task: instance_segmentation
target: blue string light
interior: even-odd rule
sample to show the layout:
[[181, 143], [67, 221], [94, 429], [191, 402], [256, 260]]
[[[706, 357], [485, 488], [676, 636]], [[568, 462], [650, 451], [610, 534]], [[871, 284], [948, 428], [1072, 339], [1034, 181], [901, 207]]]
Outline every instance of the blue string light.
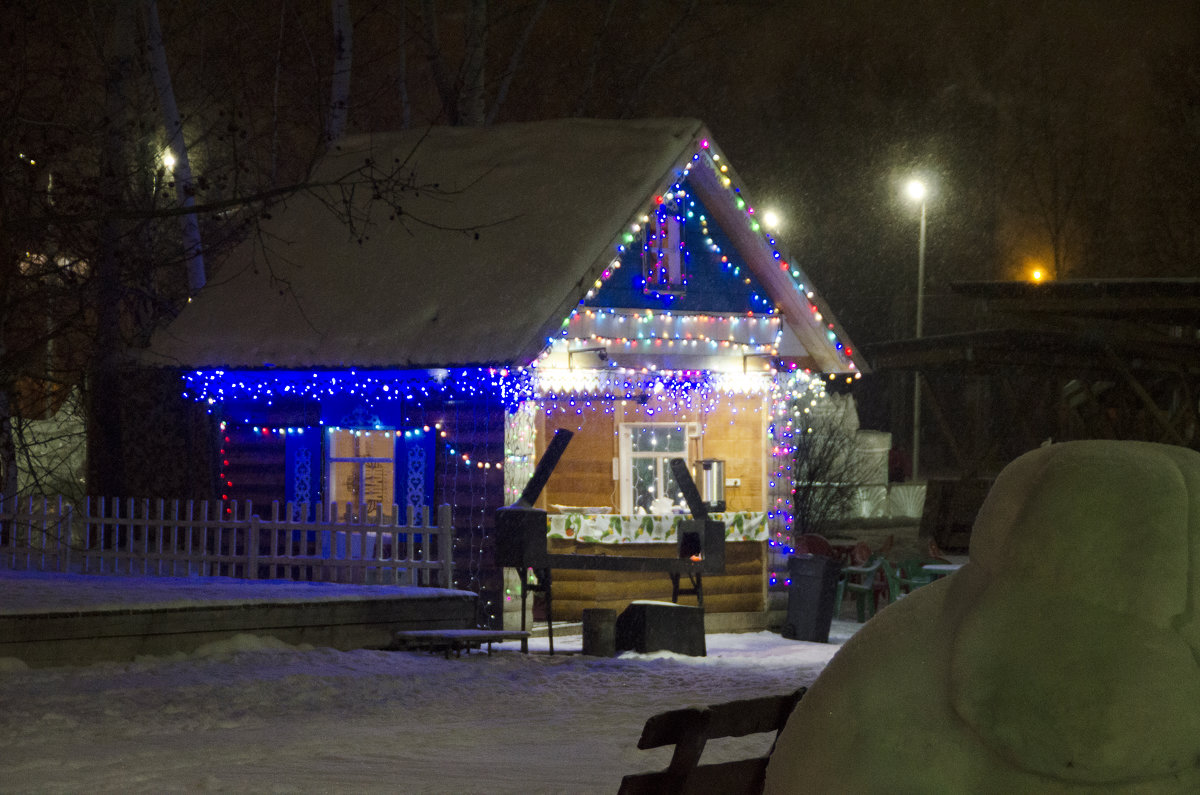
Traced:
[[183, 373], [185, 397], [214, 406], [218, 404], [244, 406], [251, 410], [289, 402], [319, 402], [333, 396], [350, 395], [368, 409], [389, 404], [420, 405], [433, 401], [458, 400], [484, 397], [499, 399], [511, 410], [534, 394], [529, 370], [498, 368], [459, 368], [424, 370], [247, 370], [199, 369]]

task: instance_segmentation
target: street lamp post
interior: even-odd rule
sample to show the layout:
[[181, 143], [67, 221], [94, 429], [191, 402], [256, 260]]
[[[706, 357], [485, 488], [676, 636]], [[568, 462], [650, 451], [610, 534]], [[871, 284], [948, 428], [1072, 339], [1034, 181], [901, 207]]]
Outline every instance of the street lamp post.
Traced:
[[[926, 186], [921, 180], [913, 179], [905, 186], [909, 197], [920, 202], [920, 216], [916, 302], [915, 339], [921, 339], [923, 332], [924, 274], [925, 268], [926, 230]], [[919, 371], [914, 370], [912, 465], [912, 477], [914, 481], [918, 479], [919, 473], [920, 441], [920, 410], [921, 396]]]

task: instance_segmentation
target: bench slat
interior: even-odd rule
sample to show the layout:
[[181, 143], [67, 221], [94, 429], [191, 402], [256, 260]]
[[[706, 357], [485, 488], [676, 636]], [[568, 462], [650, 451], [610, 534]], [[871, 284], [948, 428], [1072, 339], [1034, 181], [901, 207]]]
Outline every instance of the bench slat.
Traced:
[[637, 746], [640, 750], [675, 744], [688, 733], [692, 731], [699, 714], [706, 710], [711, 713], [704, 733], [705, 739], [724, 737], [739, 737], [751, 734], [779, 730], [805, 692], [805, 687], [790, 694], [733, 701], [704, 708], [692, 707], [657, 714], [647, 720]]
[[781, 731], [794, 708], [806, 692], [806, 688], [800, 688], [790, 694], [747, 699], [703, 707], [690, 707], [652, 715], [644, 724], [637, 748], [645, 749], [674, 745], [675, 750], [668, 768], [661, 772], [625, 775], [620, 790], [621, 794], [689, 792], [762, 793], [769, 756], [709, 765], [698, 764], [708, 739], [738, 737], [759, 733]]
[[712, 713], [708, 729], [708, 738], [725, 737], [739, 737], [762, 732], [777, 731], [782, 728], [806, 689], [802, 688], [790, 694], [757, 698], [709, 706]]
[[717, 793], [724, 795], [756, 795], [763, 791], [769, 756], [765, 756], [742, 760], [697, 766], [682, 782], [669, 771], [663, 771], [628, 775], [623, 778], [618, 795], [661, 795], [665, 793], [678, 792], [690, 795]]

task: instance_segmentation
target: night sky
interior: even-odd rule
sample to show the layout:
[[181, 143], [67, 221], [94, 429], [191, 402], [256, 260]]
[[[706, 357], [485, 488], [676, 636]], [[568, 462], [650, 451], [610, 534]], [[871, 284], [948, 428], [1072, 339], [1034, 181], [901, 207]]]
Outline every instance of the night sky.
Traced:
[[[1191, 274], [1200, 248], [1195, 221], [1200, 211], [1200, 6], [1186, 2], [988, 2], [824, 0], [548, 0], [494, 0], [488, 6], [484, 106], [496, 123], [578, 115], [603, 117], [692, 116], [705, 121], [745, 181], [756, 206], [777, 208], [785, 221], [778, 237], [818, 284], [858, 344], [905, 335], [912, 326], [918, 210], [900, 194], [902, 182], [915, 173], [930, 181], [927, 329], [951, 328], [957, 322], [946, 292], [953, 279], [1023, 279], [1035, 265], [1056, 277]], [[330, 2], [202, 0], [159, 1], [165, 47], [198, 169], [211, 165], [208, 187], [228, 193], [299, 179], [314, 156], [328, 102], [334, 48]], [[35, 77], [33, 98], [0, 95], [14, 116], [34, 122], [0, 129], [8, 150], [70, 148], [48, 131], [50, 119], [93, 137], [103, 117], [103, 55], [111, 50], [112, 3], [22, 1], [5, 5], [6, 73]], [[348, 133], [447, 122], [432, 79], [430, 35], [412, 0], [349, 0], [354, 23]], [[453, 81], [463, 63], [464, 1], [444, 0], [436, 6], [438, 47]], [[148, 108], [139, 133], [150, 139], [159, 128]], [[130, 100], [154, 104], [145, 89]], [[237, 164], [218, 168], [236, 150]]]

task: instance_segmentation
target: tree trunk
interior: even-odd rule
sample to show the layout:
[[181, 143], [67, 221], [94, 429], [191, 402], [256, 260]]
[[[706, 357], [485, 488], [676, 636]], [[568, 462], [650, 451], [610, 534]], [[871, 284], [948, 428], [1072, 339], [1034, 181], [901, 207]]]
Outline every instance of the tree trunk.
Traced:
[[671, 28], [662, 38], [656, 55], [650, 65], [642, 70], [640, 78], [633, 90], [627, 94], [620, 118], [629, 118], [639, 106], [640, 99], [648, 86], [651, 78], [676, 50], [676, 40], [688, 24], [692, 23], [697, 0], [689, 0], [688, 5], [682, 9]]
[[401, 0], [400, 5], [398, 38], [399, 46], [398, 89], [401, 112], [401, 129], [409, 129], [411, 125], [411, 103], [408, 88], [407, 54], [408, 50], [408, 18], [406, 4]]
[[19, 485], [16, 442], [13, 427], [12, 406], [13, 385], [7, 384], [0, 388], [0, 496], [7, 503], [17, 496]]
[[[190, 208], [194, 206], [195, 188], [190, 167], [188, 152], [183, 133], [183, 123], [177, 105], [162, 39], [156, 0], [143, 0], [147, 31], [146, 44], [149, 66], [162, 114], [170, 152], [175, 159], [174, 177], [177, 200], [181, 207]], [[187, 265], [188, 290], [193, 293], [204, 286], [206, 279], [202, 242], [197, 217], [193, 212], [180, 216], [184, 255]]]
[[[93, 495], [116, 496], [124, 489], [124, 459], [119, 371], [122, 239], [122, 229], [116, 218], [108, 217], [100, 224], [98, 256], [91, 275], [89, 296], [95, 324], [94, 349], [87, 378], [88, 492]], [[127, 172], [124, 120], [127, 116], [127, 83], [135, 64], [134, 27], [136, 23], [135, 0], [118, 0], [110, 34], [106, 85], [106, 125], [100, 156], [100, 188], [105, 209], [118, 210], [125, 204]]]
[[468, 12], [463, 70], [463, 89], [459, 102], [459, 121], [466, 126], [482, 126], [485, 120], [484, 73], [486, 47], [487, 7], [486, 0], [470, 0]]
[[617, 0], [609, 0], [608, 5], [599, 30], [593, 41], [588, 61], [587, 71], [579, 95], [574, 113], [575, 118], [587, 115], [591, 95], [595, 82], [596, 72], [602, 57], [606, 55], [611, 45], [608, 40], [607, 33]]
[[488, 113], [486, 121], [488, 125], [494, 123], [500, 108], [506, 97], [513, 78], [536, 23], [548, 4], [548, 0], [540, 0], [523, 29], [520, 37], [512, 53], [506, 70], [503, 75], [491, 109]]
[[450, 79], [444, 56], [440, 47], [435, 5], [435, 0], [420, 0], [420, 10], [423, 32], [432, 74], [447, 121], [451, 126], [460, 124], [458, 94], [456, 87]]
[[327, 119], [325, 137], [328, 146], [344, 135], [347, 123], [350, 89], [353, 25], [348, 0], [332, 0], [332, 4], [335, 50], [329, 112]]

